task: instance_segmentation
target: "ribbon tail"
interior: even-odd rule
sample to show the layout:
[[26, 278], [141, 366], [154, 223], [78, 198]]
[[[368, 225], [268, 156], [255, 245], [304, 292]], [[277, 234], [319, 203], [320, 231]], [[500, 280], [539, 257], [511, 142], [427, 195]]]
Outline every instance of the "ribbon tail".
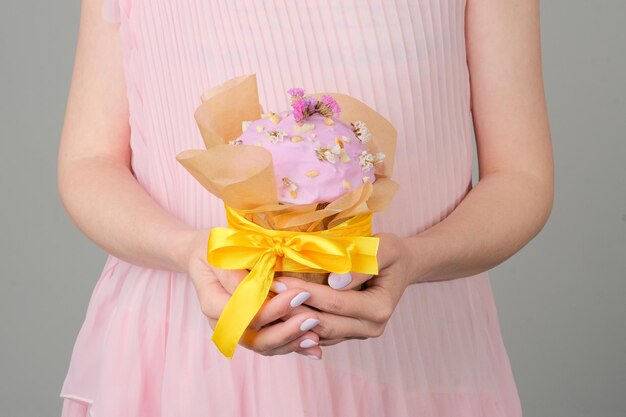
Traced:
[[238, 285], [221, 314], [214, 329], [212, 340], [223, 355], [231, 359], [240, 339], [254, 317], [265, 301], [270, 289], [273, 279], [276, 262], [276, 256], [271, 250], [264, 253], [248, 274]]

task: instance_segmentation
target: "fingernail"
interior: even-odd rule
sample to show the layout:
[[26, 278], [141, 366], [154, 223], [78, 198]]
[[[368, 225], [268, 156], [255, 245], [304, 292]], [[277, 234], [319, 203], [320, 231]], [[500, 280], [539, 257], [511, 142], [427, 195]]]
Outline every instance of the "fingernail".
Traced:
[[287, 285], [279, 281], [274, 280], [271, 285], [271, 290], [276, 293], [280, 293], [286, 290], [287, 290]]
[[309, 293], [305, 291], [298, 294], [292, 299], [290, 303], [291, 307], [296, 307], [300, 305], [306, 301], [310, 296], [310, 293]]
[[317, 319], [312, 318], [308, 318], [301, 324], [300, 329], [302, 331], [306, 331], [310, 330], [314, 327], [320, 323], [321, 322]]
[[340, 289], [345, 287], [352, 282], [352, 278], [350, 272], [342, 274], [332, 273], [328, 276], [328, 285], [334, 289]]
[[308, 348], [313, 347], [318, 345], [318, 342], [315, 341], [311, 339], [305, 339], [300, 342], [300, 347], [303, 348]]
[[315, 355], [311, 354], [306, 356], [308, 357], [315, 360], [320, 360], [321, 358]]

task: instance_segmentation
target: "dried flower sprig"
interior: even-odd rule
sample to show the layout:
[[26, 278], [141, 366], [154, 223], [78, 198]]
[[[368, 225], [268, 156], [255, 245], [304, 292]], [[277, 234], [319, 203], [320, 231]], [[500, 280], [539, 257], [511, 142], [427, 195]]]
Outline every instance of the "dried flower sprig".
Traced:
[[325, 117], [337, 117], [341, 110], [339, 105], [335, 99], [331, 96], [323, 95], [319, 101], [311, 96], [305, 96], [304, 90], [301, 88], [292, 88], [287, 91], [290, 96], [290, 103], [293, 110], [294, 118], [298, 123], [302, 122], [312, 115], [316, 113], [320, 114]]
[[293, 88], [291, 88], [287, 91], [290, 96], [295, 97], [304, 97], [304, 89], [295, 87]]
[[370, 153], [364, 150], [359, 156], [359, 163], [363, 171], [367, 172], [371, 169], [376, 165], [382, 163], [385, 158], [385, 154], [381, 152], [376, 153], [375, 155]]
[[360, 121], [351, 122], [352, 129], [358, 139], [362, 143], [366, 143], [370, 141], [372, 135], [367, 127], [364, 122]]
[[335, 99], [331, 96], [323, 95], [321, 98], [322, 105], [331, 111], [334, 115], [338, 115], [339, 114], [341, 110], [339, 105]]

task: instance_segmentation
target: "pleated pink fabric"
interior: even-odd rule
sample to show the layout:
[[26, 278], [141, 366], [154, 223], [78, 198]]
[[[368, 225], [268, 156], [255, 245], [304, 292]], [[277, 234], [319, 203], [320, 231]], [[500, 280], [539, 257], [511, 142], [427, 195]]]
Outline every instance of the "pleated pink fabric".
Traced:
[[[193, 117], [203, 91], [236, 76], [256, 72], [263, 108], [277, 110], [288, 108], [287, 88], [298, 86], [310, 92], [342, 92], [358, 98], [384, 115], [397, 127], [399, 140], [394, 176], [402, 186], [391, 207], [375, 216], [375, 231], [391, 231], [403, 236], [418, 233], [444, 219], [471, 189], [472, 149], [469, 82], [464, 43], [465, 0], [272, 0], [106, 0], [104, 17], [119, 22], [130, 109], [132, 163], [137, 179], [162, 207], [198, 229], [226, 224], [222, 204], [199, 185], [174, 159], [179, 151], [204, 147]], [[299, 417], [303, 416], [372, 417], [521, 417], [521, 407], [499, 323], [487, 273], [449, 281], [418, 284], [407, 289], [381, 338], [349, 341], [324, 349], [324, 359], [318, 362], [297, 354], [267, 358], [240, 347], [231, 362], [223, 357], [210, 340], [212, 330], [202, 314], [193, 285], [185, 274], [139, 267], [109, 256], [91, 297], [86, 316], [75, 343], [68, 372], [60, 394], [64, 399], [62, 417]]]

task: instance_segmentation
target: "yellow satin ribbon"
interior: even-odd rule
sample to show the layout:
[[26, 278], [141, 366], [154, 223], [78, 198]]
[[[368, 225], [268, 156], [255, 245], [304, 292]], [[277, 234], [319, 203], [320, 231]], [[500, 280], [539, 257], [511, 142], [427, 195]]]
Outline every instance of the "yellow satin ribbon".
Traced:
[[219, 318], [213, 333], [212, 340], [225, 357], [231, 358], [242, 335], [266, 299], [272, 283], [275, 271], [312, 272], [328, 272], [345, 273], [351, 271], [374, 275], [378, 273], [378, 266], [376, 256], [378, 248], [378, 238], [371, 236], [372, 214], [357, 215], [330, 229], [316, 232], [299, 232], [268, 230], [249, 221], [231, 207], [225, 206], [229, 228], [218, 227], [211, 230], [208, 242], [207, 259], [210, 264], [221, 269], [250, 269], [249, 273], [238, 285]]

